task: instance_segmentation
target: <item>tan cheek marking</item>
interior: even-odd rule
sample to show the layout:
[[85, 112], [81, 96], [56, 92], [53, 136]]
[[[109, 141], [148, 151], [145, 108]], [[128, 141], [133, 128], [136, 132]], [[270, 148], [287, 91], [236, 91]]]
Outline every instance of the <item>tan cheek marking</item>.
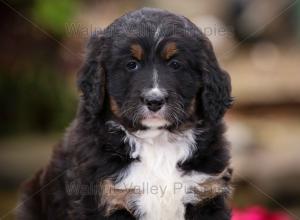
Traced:
[[[196, 109], [196, 97], [194, 97], [191, 102], [187, 109], [188, 114], [191, 116], [193, 115]], [[194, 122], [192, 122], [188, 121], [188, 122], [181, 124], [179, 128], [178, 129], [179, 131], [183, 131], [189, 129], [190, 129], [194, 126]]]
[[132, 56], [138, 60], [142, 60], [143, 56], [143, 51], [142, 47], [138, 44], [135, 44], [131, 45], [131, 50]]
[[111, 96], [110, 97], [110, 107], [111, 111], [117, 116], [120, 117], [121, 115], [119, 107], [115, 99]]
[[163, 59], [167, 60], [171, 58], [171, 57], [177, 53], [177, 49], [176, 44], [175, 42], [169, 42], [171, 43], [167, 43], [162, 53], [162, 55]]
[[107, 216], [111, 215], [114, 212], [118, 210], [124, 209], [131, 213], [132, 213], [132, 211], [129, 206], [129, 201], [132, 195], [136, 194], [135, 193], [133, 189], [116, 189], [112, 181], [110, 180], [105, 180], [101, 185], [101, 189], [102, 193], [101, 197], [101, 201], [100, 205], [104, 207], [105, 207], [105, 215]]

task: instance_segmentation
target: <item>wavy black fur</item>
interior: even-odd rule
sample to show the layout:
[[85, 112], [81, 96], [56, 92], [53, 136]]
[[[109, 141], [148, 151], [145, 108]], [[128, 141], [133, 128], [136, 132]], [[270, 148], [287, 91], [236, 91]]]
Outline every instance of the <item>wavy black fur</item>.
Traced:
[[[142, 24], [149, 28], [148, 31], [152, 37], [159, 24], [165, 24], [164, 35], [178, 42], [178, 47], [186, 48], [185, 55], [189, 60], [191, 78], [182, 78], [182, 89], [186, 93], [186, 97], [196, 96], [196, 108], [194, 113], [188, 117], [182, 118], [182, 125], [188, 124], [204, 131], [196, 137], [197, 149], [189, 160], [177, 165], [184, 171], [194, 170], [212, 174], [221, 172], [228, 166], [230, 157], [227, 143], [223, 136], [224, 132], [224, 127], [222, 119], [225, 112], [230, 106], [232, 101], [230, 94], [231, 90], [229, 75], [219, 67], [210, 43], [206, 37], [188, 19], [165, 11], [154, 9], [142, 9], [126, 15], [118, 19], [104, 31], [93, 35], [88, 45], [87, 57], [79, 75], [78, 85], [82, 93], [77, 115], [62, 141], [55, 149], [49, 165], [37, 173], [35, 177], [24, 184], [20, 206], [17, 213], [18, 219], [90, 219], [111, 219], [135, 219], [126, 210], [120, 210], [108, 217], [103, 216], [103, 207], [99, 206], [99, 200], [101, 193], [99, 183], [109, 177], [115, 177], [130, 164], [135, 160], [129, 157], [130, 150], [128, 143], [124, 143], [123, 139], [125, 135], [121, 129], [112, 131], [106, 122], [112, 120], [117, 121], [129, 130], [148, 129], [140, 124], [132, 125], [130, 118], [119, 118], [111, 111], [109, 95], [113, 94], [119, 104], [127, 98], [123, 96], [132, 85], [126, 81], [128, 79], [106, 74], [110, 72], [120, 72], [118, 68], [120, 60], [124, 58], [123, 51], [118, 50], [137, 32]], [[186, 212], [186, 219], [230, 220], [230, 210], [226, 205], [226, 195], [215, 198], [200, 206], [187, 205]], [[142, 44], [149, 48], [153, 47], [153, 41], [145, 35]], [[197, 91], [192, 87], [187, 86], [189, 80], [200, 81]], [[173, 125], [162, 129], [169, 129], [171, 133], [180, 129], [181, 125]], [[172, 33], [172, 28], [175, 24], [178, 33]], [[125, 30], [126, 25], [132, 27], [130, 31]], [[188, 30], [188, 34], [183, 35], [183, 30]], [[139, 83], [144, 87], [143, 82], [141, 78]]]

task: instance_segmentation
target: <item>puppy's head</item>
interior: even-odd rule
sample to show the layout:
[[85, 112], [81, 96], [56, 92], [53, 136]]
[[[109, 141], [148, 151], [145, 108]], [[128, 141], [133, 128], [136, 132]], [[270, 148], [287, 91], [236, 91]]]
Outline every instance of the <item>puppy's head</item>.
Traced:
[[106, 115], [112, 117], [128, 129], [154, 128], [176, 128], [200, 120], [210, 123], [217, 123], [231, 104], [231, 93], [230, 79], [227, 73], [220, 69], [210, 43], [207, 39], [194, 24], [184, 17], [175, 15], [165, 11], [150, 9], [143, 9], [125, 15], [114, 22], [101, 33], [92, 37], [88, 46], [88, 53], [86, 61], [81, 71], [79, 82], [79, 86], [83, 93], [82, 106], [83, 113], [97, 120], [97, 116]]

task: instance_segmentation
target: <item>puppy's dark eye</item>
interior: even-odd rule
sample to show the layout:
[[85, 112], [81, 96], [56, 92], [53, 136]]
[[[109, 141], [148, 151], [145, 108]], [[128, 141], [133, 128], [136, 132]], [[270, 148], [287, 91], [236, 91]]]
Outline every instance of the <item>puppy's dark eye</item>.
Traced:
[[137, 61], [132, 60], [130, 61], [126, 64], [126, 68], [130, 71], [133, 71], [138, 69], [139, 67], [139, 65]]
[[168, 64], [168, 66], [175, 70], [179, 70], [177, 69], [181, 68], [181, 65], [179, 61], [175, 60], [171, 60]]

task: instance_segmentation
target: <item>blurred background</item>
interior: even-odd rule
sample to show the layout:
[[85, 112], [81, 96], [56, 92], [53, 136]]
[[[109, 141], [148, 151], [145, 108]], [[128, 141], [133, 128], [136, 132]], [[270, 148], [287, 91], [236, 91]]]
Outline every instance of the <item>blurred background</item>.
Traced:
[[18, 195], [18, 185], [34, 173], [37, 169], [46, 164], [51, 154], [51, 149], [63, 135], [65, 129], [75, 115], [78, 93], [75, 85], [77, 72], [82, 62], [86, 42], [91, 34], [101, 29], [126, 12], [146, 6], [162, 8], [184, 15], [192, 20], [209, 37], [213, 44], [220, 64], [231, 74], [235, 102], [234, 106], [225, 117], [229, 127], [227, 134], [232, 144], [232, 161], [235, 171], [234, 180], [236, 188], [232, 203], [236, 211], [235, 220], [260, 219], [248, 217], [260, 213], [262, 219], [274, 219], [279, 220], [300, 219], [300, 40], [300, 0], [193, 0], [187, 1], [175, 0], [171, 1], [163, 0], [17, 0], [0, 0], [0, 114], [0, 219], [13, 219], [13, 211]]

